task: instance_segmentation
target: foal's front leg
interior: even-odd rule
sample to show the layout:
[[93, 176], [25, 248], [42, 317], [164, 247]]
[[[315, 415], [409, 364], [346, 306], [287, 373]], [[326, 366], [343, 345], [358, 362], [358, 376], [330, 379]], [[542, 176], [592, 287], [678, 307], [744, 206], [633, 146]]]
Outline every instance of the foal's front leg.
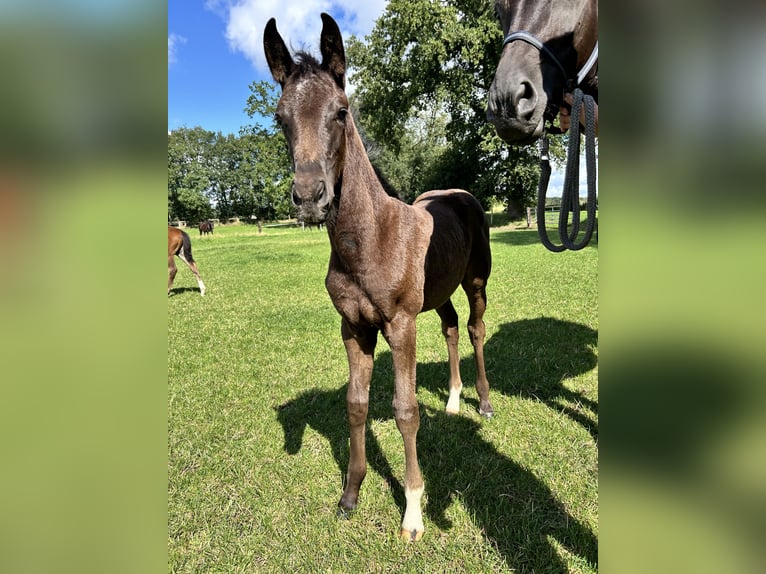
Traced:
[[353, 327], [343, 318], [341, 329], [343, 339], [347, 354], [349, 366], [349, 380], [347, 394], [347, 410], [350, 433], [350, 451], [345, 488], [339, 504], [340, 513], [344, 516], [356, 508], [361, 484], [366, 474], [365, 427], [368, 410], [369, 392], [377, 334], [377, 329], [373, 328], [362, 329]]
[[419, 540], [425, 531], [422, 519], [421, 502], [424, 486], [418, 462], [416, 440], [419, 427], [419, 409], [416, 397], [416, 329], [414, 317], [405, 316], [402, 312], [395, 320], [386, 325], [384, 335], [392, 350], [395, 381], [393, 408], [396, 422], [403, 439], [405, 454], [405, 487], [406, 507], [399, 536], [409, 541]]

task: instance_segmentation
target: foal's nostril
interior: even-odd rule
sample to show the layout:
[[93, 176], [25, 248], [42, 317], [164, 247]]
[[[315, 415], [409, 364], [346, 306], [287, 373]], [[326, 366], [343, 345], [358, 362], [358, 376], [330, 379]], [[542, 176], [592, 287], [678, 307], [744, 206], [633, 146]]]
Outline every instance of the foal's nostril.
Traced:
[[322, 201], [326, 195], [326, 183], [324, 180], [320, 180], [314, 195], [314, 201], [318, 203]]
[[295, 206], [300, 206], [302, 202], [302, 198], [300, 196], [297, 192], [295, 184], [293, 182], [292, 189], [292, 200]]
[[315, 203], [321, 203], [325, 201], [328, 194], [326, 183], [324, 179], [314, 179], [312, 178], [308, 181], [300, 181], [292, 184], [292, 200], [295, 206], [300, 207], [304, 202]]

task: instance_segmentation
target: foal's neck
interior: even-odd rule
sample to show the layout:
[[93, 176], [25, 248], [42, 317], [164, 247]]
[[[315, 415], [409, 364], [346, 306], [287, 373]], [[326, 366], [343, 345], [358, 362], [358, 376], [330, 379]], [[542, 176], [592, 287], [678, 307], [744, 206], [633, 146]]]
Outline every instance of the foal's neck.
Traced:
[[347, 231], [356, 227], [370, 232], [374, 226], [381, 211], [392, 198], [385, 191], [376, 174], [367, 154], [360, 136], [351, 117], [349, 115], [346, 131], [346, 145], [343, 169], [340, 181], [340, 197], [338, 207], [334, 219], [335, 226]]

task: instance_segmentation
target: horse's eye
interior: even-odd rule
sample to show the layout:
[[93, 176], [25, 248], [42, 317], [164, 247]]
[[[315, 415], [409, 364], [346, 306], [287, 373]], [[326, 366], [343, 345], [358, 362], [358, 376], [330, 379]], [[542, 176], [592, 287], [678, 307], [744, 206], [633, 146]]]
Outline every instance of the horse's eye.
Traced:
[[341, 123], [345, 123], [348, 113], [348, 109], [344, 107], [339, 109], [336, 115], [336, 119]]

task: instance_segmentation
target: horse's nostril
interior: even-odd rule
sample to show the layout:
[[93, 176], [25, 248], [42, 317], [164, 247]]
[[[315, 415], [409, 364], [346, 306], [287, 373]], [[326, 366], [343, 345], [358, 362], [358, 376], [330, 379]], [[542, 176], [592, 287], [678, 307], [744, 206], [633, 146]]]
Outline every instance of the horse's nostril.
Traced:
[[524, 99], [532, 99], [535, 94], [534, 88], [530, 82], [524, 81], [526, 82], [522, 82], [523, 94]]
[[517, 117], [521, 119], [528, 119], [533, 115], [535, 108], [537, 98], [535, 89], [531, 83], [527, 81], [522, 81], [515, 94], [515, 104]]

